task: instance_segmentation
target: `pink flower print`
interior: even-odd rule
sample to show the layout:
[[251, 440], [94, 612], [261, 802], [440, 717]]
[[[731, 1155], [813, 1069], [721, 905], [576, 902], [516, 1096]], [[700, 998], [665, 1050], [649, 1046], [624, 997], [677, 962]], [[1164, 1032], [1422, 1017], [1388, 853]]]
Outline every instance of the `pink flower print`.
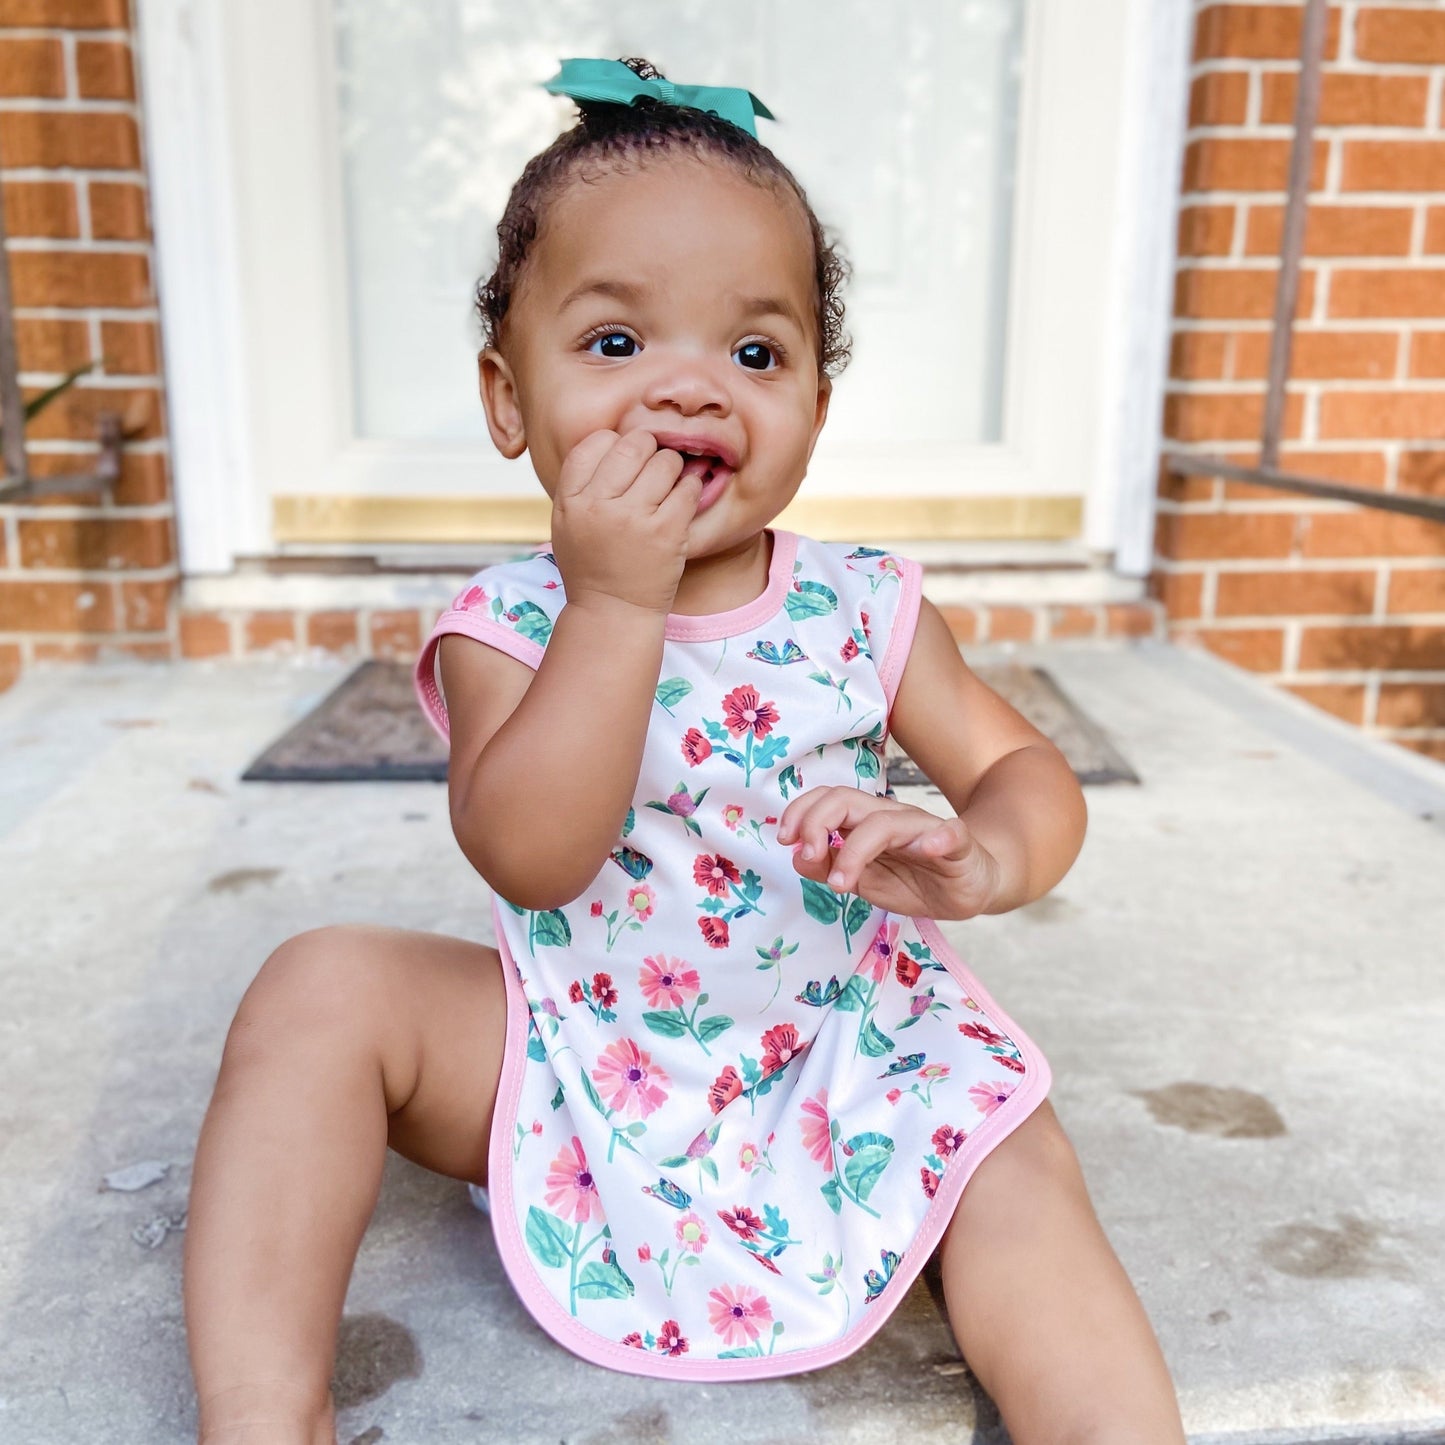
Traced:
[[748, 1241], [755, 1240], [764, 1226], [763, 1220], [754, 1212], [743, 1205], [737, 1205], [733, 1211], [722, 1210], [718, 1211], [719, 1217], [732, 1232], [742, 1239]]
[[689, 1347], [688, 1341], [681, 1335], [679, 1323], [670, 1319], [661, 1325], [656, 1342], [657, 1350], [670, 1356], [677, 1356], [686, 1352]]
[[706, 888], [709, 894], [715, 897], [727, 898], [730, 885], [741, 881], [741, 873], [732, 861], [720, 855], [701, 854], [695, 858], [693, 872], [695, 882]]
[[763, 1074], [771, 1074], [784, 1067], [800, 1051], [798, 1029], [792, 1024], [779, 1024], [765, 1031], [761, 1037], [762, 1056], [760, 1062]]
[[650, 1261], [652, 1257], [651, 1249], [649, 1244], [645, 1243], [638, 1247], [637, 1253], [639, 1261], [645, 1263]]
[[742, 1083], [736, 1069], [731, 1065], [726, 1065], [708, 1090], [708, 1100], [711, 1111], [715, 1114], [720, 1113], [725, 1106], [742, 1093]]
[[683, 961], [659, 955], [645, 958], [639, 973], [639, 984], [649, 1008], [681, 1009], [686, 1000], [696, 996], [700, 989], [700, 978], [698, 972]]
[[865, 638], [865, 640], [871, 643], [871, 631], [869, 625], [869, 614], [866, 612], [861, 612], [861, 623]]
[[590, 906], [590, 917], [601, 917], [603, 912], [603, 905], [602, 900], [598, 899], [593, 901]]
[[830, 1122], [827, 1107], [827, 1091], [824, 1087], [815, 1097], [803, 1101], [800, 1122], [804, 1147], [812, 1159], [831, 1173], [835, 1171]]
[[948, 1077], [951, 1071], [950, 1066], [939, 1064], [926, 1064], [919, 1072], [919, 1078], [927, 1080], [931, 1083]]
[[1009, 1098], [1015, 1087], [1015, 1082], [999, 1080], [993, 1082], [976, 1084], [970, 1087], [969, 1094], [975, 1105], [983, 1115], [990, 1115]]
[[737, 804], [729, 804], [722, 809], [722, 821], [730, 830], [735, 832], [745, 813], [744, 806]]
[[481, 587], [473, 585], [464, 590], [455, 600], [453, 604], [453, 610], [469, 611], [483, 609], [487, 604], [489, 599], [485, 591]]
[[624, 1037], [606, 1047], [590, 1074], [609, 1107], [632, 1119], [645, 1117], [665, 1103], [671, 1079], [659, 1066], [653, 1064], [649, 1054], [639, 1049], [634, 1041]]
[[930, 1199], [935, 1197], [940, 1181], [939, 1176], [927, 1167], [921, 1167], [920, 1172], [921, 1183], [924, 1194]]
[[967, 1037], [974, 1039], [987, 1045], [996, 1045], [1004, 1042], [1004, 1036], [983, 1024], [971, 1022], [958, 1025], [959, 1031]]
[[910, 1000], [909, 1012], [911, 1017], [918, 1018], [927, 1014], [934, 1001], [933, 991], [930, 987], [925, 993], [913, 996]]
[[531, 1129], [531, 1133], [535, 1136], [540, 1136], [543, 1132], [543, 1126], [539, 1120], [534, 1120]]
[[726, 920], [708, 916], [697, 919], [700, 930], [709, 947], [717, 949], [726, 949], [729, 945], [729, 926]]
[[850, 636], [845, 642], [840, 650], [840, 654], [843, 661], [849, 662], [856, 658], [860, 653], [855, 640]]
[[695, 767], [709, 757], [712, 751], [711, 744], [704, 734], [696, 728], [689, 728], [681, 741], [681, 751], [688, 764]]
[[932, 1142], [935, 1150], [941, 1158], [947, 1159], [957, 1152], [967, 1138], [966, 1132], [945, 1124], [936, 1129], [932, 1136]]
[[696, 811], [697, 805], [689, 792], [686, 788], [679, 788], [679, 790], [670, 795], [667, 800], [669, 809], [677, 816], [690, 817]]
[[764, 1326], [772, 1323], [772, 1313], [768, 1300], [759, 1292], [743, 1285], [724, 1285], [709, 1292], [709, 1324], [729, 1348], [744, 1346], [757, 1340]]
[[860, 963], [858, 972], [868, 970], [875, 982], [881, 981], [893, 960], [900, 924], [886, 924], [880, 929], [870, 946], [868, 952]]
[[636, 883], [627, 888], [626, 905], [639, 921], [644, 921], [649, 918], [654, 910], [656, 899], [655, 891], [647, 883]]
[[763, 821], [765, 825], [776, 825], [778, 822], [778, 817], [769, 815], [765, 817]]
[[560, 585], [560, 583], [554, 580], [543, 583], [544, 589], [551, 590], [557, 589]]
[[890, 1104], [896, 1105], [901, 1097], [901, 1090], [895, 1087], [887, 1091], [886, 1098]]
[[701, 1254], [709, 1239], [705, 1221], [692, 1210], [678, 1220], [675, 1226], [676, 1239], [680, 1247], [696, 1254]]
[[740, 1169], [745, 1173], [751, 1173], [761, 1156], [760, 1151], [755, 1143], [745, 1142], [740, 1146], [738, 1160]]
[[897, 558], [890, 556], [885, 556], [878, 560], [877, 566], [879, 571], [885, 574], [893, 573], [901, 578], [902, 570]]
[[743, 685], [733, 689], [722, 701], [727, 729], [735, 736], [740, 736], [751, 730], [755, 737], [761, 739], [769, 733], [781, 716], [772, 702], [761, 702], [756, 688], [749, 685]]
[[921, 975], [921, 966], [918, 961], [905, 954], [898, 954], [895, 963], [895, 976], [904, 987], [911, 989], [916, 983]]
[[550, 1166], [545, 1179], [545, 1202], [562, 1217], [585, 1224], [595, 1216], [601, 1217], [601, 1209], [593, 1176], [589, 1170], [581, 1140], [574, 1135], [569, 1145], [564, 1145]]

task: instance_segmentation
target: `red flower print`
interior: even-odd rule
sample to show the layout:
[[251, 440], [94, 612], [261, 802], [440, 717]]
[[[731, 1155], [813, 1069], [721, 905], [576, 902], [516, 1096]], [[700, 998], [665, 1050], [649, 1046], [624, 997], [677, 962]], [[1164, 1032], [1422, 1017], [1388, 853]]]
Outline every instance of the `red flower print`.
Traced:
[[850, 636], [845, 642], [840, 650], [841, 657], [846, 662], [851, 661], [859, 655], [859, 650], [855, 640]]
[[638, 1247], [637, 1253], [639, 1261], [645, 1263], [650, 1261], [652, 1257], [650, 1246], [647, 1242]]
[[714, 1114], [720, 1113], [727, 1104], [741, 1095], [742, 1089], [741, 1079], [733, 1065], [726, 1065], [711, 1086], [708, 1092], [709, 1105]]
[[477, 586], [471, 586], [463, 591], [455, 600], [453, 604], [453, 610], [473, 610], [480, 609], [486, 606], [488, 599], [487, 595], [483, 589]]
[[866, 612], [861, 612], [861, 619], [862, 628], [866, 640], [871, 642], [871, 632], [869, 626], [869, 614]]
[[769, 815], [764, 818], [763, 821], [765, 825], [775, 825], [778, 821], [778, 817]]
[[949, 1125], [942, 1125], [933, 1133], [932, 1140], [935, 1150], [942, 1158], [947, 1159], [959, 1149], [967, 1138], [966, 1132]]
[[576, 1003], [582, 1002], [584, 996], [582, 986], [579, 981], [574, 980], [569, 986], [568, 995], [571, 1002]]
[[636, 1332], [632, 1332], [622, 1338], [621, 1343], [627, 1346], [640, 1349], [644, 1347], [641, 1335]]
[[713, 748], [705, 735], [695, 728], [689, 728], [681, 741], [681, 751], [690, 766], [697, 766], [711, 754]]
[[679, 1324], [672, 1319], [663, 1323], [658, 1333], [656, 1347], [658, 1351], [671, 1356], [679, 1356], [689, 1349], [688, 1341], [681, 1335]]
[[721, 855], [703, 855], [696, 856], [694, 863], [694, 882], [705, 887], [712, 896], [723, 898], [727, 897], [730, 883], [740, 882], [741, 874], [735, 864]]
[[902, 1096], [902, 1091], [896, 1087], [889, 1090], [885, 1096], [890, 1104], [896, 1105]]
[[543, 1132], [543, 1127], [540, 1121], [534, 1119], [531, 1129], [532, 1134], [539, 1137]]
[[586, 1223], [596, 1214], [600, 1218], [602, 1213], [595, 1184], [580, 1139], [574, 1136], [570, 1145], [564, 1145], [550, 1166], [545, 1181], [545, 1202], [565, 1219]]
[[773, 1318], [769, 1301], [760, 1293], [744, 1285], [725, 1285], [708, 1292], [709, 1323], [729, 1348], [745, 1346], [756, 1340], [765, 1325], [771, 1325]]
[[921, 975], [921, 965], [914, 959], [904, 954], [898, 954], [895, 963], [895, 975], [900, 983], [911, 989]]
[[921, 1167], [920, 1172], [922, 1189], [926, 1196], [931, 1199], [935, 1197], [940, 1182], [939, 1176], [926, 1167]]
[[997, 1062], [1007, 1068], [1021, 1074], [1025, 1072], [1025, 1066], [1022, 1061], [1011, 1056], [995, 1055]]
[[779, 1276], [781, 1272], [774, 1262], [764, 1254], [750, 1251], [754, 1259], [772, 1273]]
[[699, 918], [697, 922], [705, 940], [710, 947], [717, 949], [726, 949], [729, 945], [729, 926], [727, 921], [708, 916]]
[[595, 917], [602, 917], [603, 907], [601, 899], [592, 901], [590, 908], [590, 916]]
[[986, 1025], [972, 1022], [958, 1025], [958, 1030], [967, 1037], [977, 1040], [985, 1044], [1000, 1044], [1004, 1042], [1004, 1036], [997, 1033]]
[[611, 1008], [617, 1003], [619, 995], [609, 974], [601, 972], [594, 974], [593, 985], [593, 999], [601, 1008]]
[[722, 1210], [718, 1211], [718, 1216], [730, 1230], [744, 1240], [754, 1240], [763, 1228], [763, 1220], [754, 1212], [743, 1205], [739, 1205], [732, 1211]]
[[771, 1074], [784, 1067], [800, 1051], [798, 1030], [793, 1024], [781, 1024], [769, 1029], [761, 1036], [762, 1055], [761, 1066], [764, 1075]]
[[727, 729], [735, 736], [739, 736], [751, 730], [756, 738], [765, 737], [781, 716], [772, 702], [760, 702], [757, 690], [748, 684], [733, 689], [722, 701]]

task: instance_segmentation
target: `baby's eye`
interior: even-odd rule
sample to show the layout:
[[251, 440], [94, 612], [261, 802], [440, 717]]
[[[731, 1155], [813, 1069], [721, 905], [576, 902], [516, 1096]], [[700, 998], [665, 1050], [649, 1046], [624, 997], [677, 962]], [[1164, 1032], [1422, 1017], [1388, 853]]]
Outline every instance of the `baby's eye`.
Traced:
[[637, 346], [636, 340], [626, 333], [618, 331], [610, 331], [596, 336], [589, 341], [587, 349], [595, 354], [611, 359], [627, 358], [634, 354]]
[[734, 356], [742, 367], [761, 371], [772, 369], [778, 364], [778, 357], [774, 348], [763, 342], [756, 341], [745, 343], [734, 352]]

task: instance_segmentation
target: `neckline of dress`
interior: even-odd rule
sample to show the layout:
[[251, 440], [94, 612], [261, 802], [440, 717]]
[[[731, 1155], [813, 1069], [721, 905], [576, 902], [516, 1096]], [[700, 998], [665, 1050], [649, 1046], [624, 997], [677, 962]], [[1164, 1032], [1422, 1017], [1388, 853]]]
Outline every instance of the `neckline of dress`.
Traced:
[[767, 584], [763, 592], [753, 600], [729, 611], [707, 614], [668, 614], [664, 636], [670, 640], [695, 641], [714, 640], [735, 635], [770, 619], [783, 603], [797, 550], [798, 536], [795, 532], [773, 527], [762, 529], [772, 535], [773, 542]]

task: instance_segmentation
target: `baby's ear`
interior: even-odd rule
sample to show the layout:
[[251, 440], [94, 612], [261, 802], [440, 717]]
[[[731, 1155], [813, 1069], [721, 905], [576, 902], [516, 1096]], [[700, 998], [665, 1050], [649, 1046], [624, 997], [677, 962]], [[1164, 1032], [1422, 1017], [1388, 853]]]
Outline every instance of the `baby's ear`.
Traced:
[[815, 417], [807, 455], [810, 459], [827, 416], [832, 387], [832, 379], [828, 375], [819, 373]]
[[478, 354], [478, 372], [479, 390], [486, 415], [489, 433], [497, 449], [508, 459], [517, 459], [526, 449], [525, 429], [512, 369], [501, 353], [495, 347], [487, 347]]

